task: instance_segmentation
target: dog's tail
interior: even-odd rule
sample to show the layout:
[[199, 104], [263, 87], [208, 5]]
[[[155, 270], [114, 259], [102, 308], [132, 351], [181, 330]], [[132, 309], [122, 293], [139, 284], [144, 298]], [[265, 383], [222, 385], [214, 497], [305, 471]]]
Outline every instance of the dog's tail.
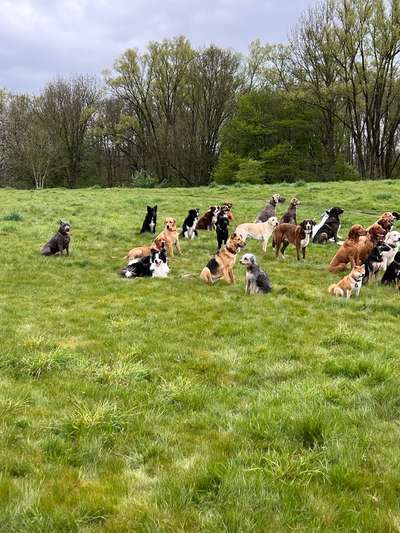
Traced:
[[328, 293], [330, 294], [334, 294], [334, 290], [336, 286], [336, 284], [331, 284], [328, 289]]

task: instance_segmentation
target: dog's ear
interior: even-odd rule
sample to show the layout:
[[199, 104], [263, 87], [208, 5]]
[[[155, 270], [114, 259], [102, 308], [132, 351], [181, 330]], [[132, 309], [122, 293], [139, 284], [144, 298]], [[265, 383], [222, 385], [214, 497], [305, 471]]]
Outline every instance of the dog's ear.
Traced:
[[158, 208], [157, 204], [156, 204], [153, 209], [154, 209], [155, 212], [157, 212], [157, 208]]
[[151, 206], [147, 205], [147, 210], [149, 213], [152, 209]]

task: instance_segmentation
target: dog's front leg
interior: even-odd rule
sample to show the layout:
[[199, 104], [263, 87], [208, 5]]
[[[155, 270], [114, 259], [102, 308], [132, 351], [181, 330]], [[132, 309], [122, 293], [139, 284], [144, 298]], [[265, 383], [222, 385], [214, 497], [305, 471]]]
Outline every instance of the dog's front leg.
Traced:
[[179, 240], [177, 237], [175, 244], [176, 247], [179, 254], [182, 255], [182, 252], [180, 246]]
[[268, 237], [264, 237], [263, 240], [262, 247], [264, 254], [267, 251]]
[[297, 261], [300, 261], [300, 245], [296, 245], [296, 249]]
[[172, 242], [169, 242], [168, 245], [168, 253], [172, 259], [174, 257], [174, 253], [173, 246]]
[[232, 282], [229, 270], [225, 268], [223, 270], [223, 276], [226, 282], [230, 284]]
[[352, 293], [351, 288], [350, 290], [346, 290], [346, 299], [349, 299], [350, 298]]
[[306, 249], [304, 246], [302, 249], [302, 257], [304, 261], [305, 259], [305, 253]]

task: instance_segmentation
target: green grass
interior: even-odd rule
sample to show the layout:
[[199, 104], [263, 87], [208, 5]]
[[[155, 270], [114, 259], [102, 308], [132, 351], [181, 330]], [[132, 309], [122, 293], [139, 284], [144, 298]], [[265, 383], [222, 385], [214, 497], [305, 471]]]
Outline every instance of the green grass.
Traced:
[[[146, 204], [159, 204], [159, 219], [172, 214], [181, 223], [188, 209], [227, 200], [234, 203], [235, 224], [252, 220], [274, 191], [301, 199], [299, 218], [318, 217], [327, 206], [338, 205], [345, 209], [341, 234], [345, 236], [351, 223], [372, 223], [383, 210], [399, 210], [400, 182], [339, 183], [148, 190], [90, 190], [0, 191], [0, 297], [0, 532], [86, 531], [126, 532], [197, 531], [400, 531], [400, 398], [399, 333], [400, 302], [397, 290], [372, 284], [362, 289], [360, 298], [348, 302], [328, 296], [327, 286], [340, 277], [325, 270], [336, 245], [309, 246], [305, 263], [297, 263], [291, 246], [286, 261], [276, 261], [270, 247], [264, 257], [259, 243], [251, 241], [244, 251], [254, 252], [275, 286], [272, 295], [251, 297], [244, 295], [244, 272], [238, 263], [235, 268], [238, 284], [206, 286], [197, 279], [200, 271], [215, 250], [215, 235], [201, 231], [199, 241], [182, 243], [184, 255], [171, 261], [171, 278], [124, 280], [116, 276], [128, 248], [151, 240], [138, 234]], [[71, 257], [43, 258], [38, 250], [54, 231], [60, 217], [73, 223]]]

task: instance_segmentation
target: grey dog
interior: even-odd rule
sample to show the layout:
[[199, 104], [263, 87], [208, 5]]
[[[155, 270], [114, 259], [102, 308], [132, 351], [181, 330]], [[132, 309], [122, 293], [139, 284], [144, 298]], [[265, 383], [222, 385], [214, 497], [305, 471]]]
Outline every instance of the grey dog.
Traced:
[[253, 254], [249, 253], [245, 253], [240, 261], [242, 265], [246, 266], [246, 289], [245, 287], [246, 294], [255, 294], [260, 293], [264, 294], [269, 292], [272, 290], [272, 286], [267, 274], [257, 265], [256, 258]]

